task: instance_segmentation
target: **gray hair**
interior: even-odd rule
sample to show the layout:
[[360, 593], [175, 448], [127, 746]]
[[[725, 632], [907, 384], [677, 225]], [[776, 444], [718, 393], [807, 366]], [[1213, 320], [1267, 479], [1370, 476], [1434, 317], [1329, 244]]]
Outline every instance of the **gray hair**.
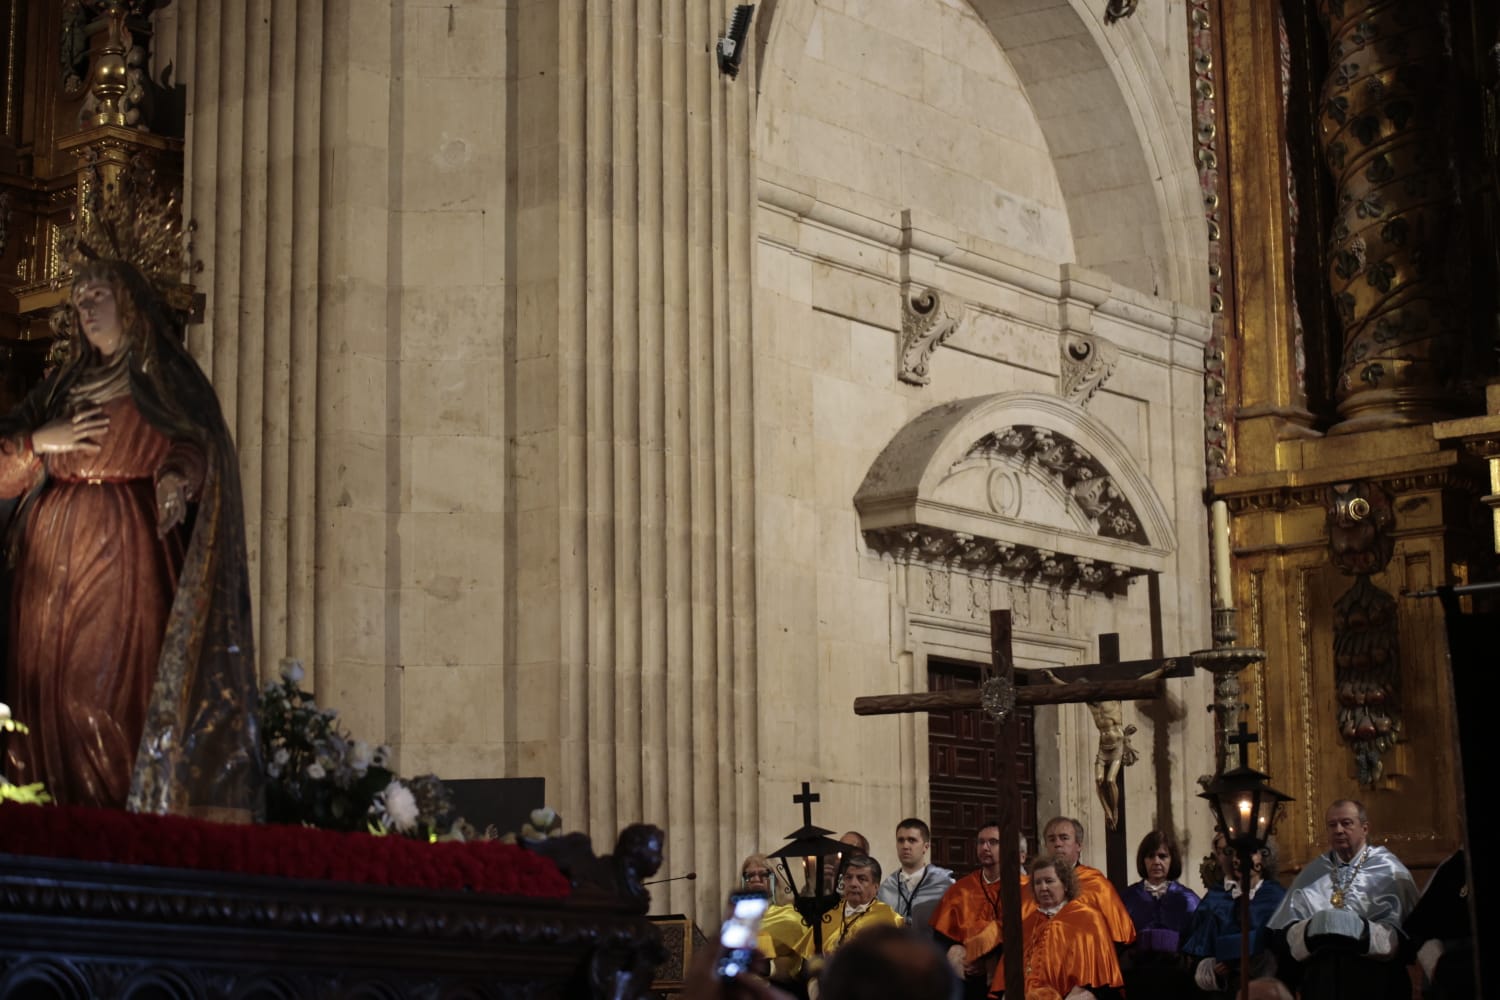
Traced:
[[878, 885], [882, 878], [882, 872], [880, 864], [872, 857], [866, 854], [856, 854], [850, 856], [844, 864], [843, 868], [845, 873], [850, 869], [856, 868], [868, 870], [872, 872], [874, 882]]

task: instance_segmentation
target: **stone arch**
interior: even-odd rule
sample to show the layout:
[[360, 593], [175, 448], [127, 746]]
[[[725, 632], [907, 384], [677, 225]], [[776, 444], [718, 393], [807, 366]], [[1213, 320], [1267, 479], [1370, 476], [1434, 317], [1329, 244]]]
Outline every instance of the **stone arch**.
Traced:
[[1060, 398], [1025, 392], [1009, 392], [954, 401], [929, 409], [903, 427], [874, 461], [853, 500], [866, 544], [897, 559], [965, 568], [995, 576], [1113, 594], [1123, 593], [1131, 576], [1165, 570], [1177, 543], [1161, 498], [1118, 437], [1099, 420]]
[[[1145, 27], [1133, 17], [1104, 28], [1100, 5], [1080, 0], [1056, 0], [1048, 6], [1017, 0], [968, 0], [1014, 69], [1044, 134], [1071, 225], [1074, 261], [1131, 288], [1205, 308], [1208, 294], [1202, 276], [1207, 250], [1198, 182], [1182, 112], [1170, 92], [1169, 81], [1177, 77], [1160, 64]], [[776, 0], [763, 11], [764, 22], [757, 30], [758, 79], [761, 92], [756, 135], [764, 138], [767, 109], [782, 87], [795, 86], [816, 8], [814, 0]]]
[[[1061, 0], [1043, 8], [1010, 0], [971, 0], [976, 11], [1004, 47], [1033, 104], [1050, 147], [1073, 222], [1077, 261], [1138, 289], [1203, 306], [1201, 261], [1207, 259], [1201, 195], [1191, 156], [1191, 136], [1184, 131], [1166, 82], [1176, 77], [1160, 66], [1142, 21], [1132, 16], [1106, 28], [1102, 20], [1103, 5]], [[1136, 252], [1162, 265], [1148, 285], [1115, 255], [1132, 253], [1132, 233], [1143, 241]]]

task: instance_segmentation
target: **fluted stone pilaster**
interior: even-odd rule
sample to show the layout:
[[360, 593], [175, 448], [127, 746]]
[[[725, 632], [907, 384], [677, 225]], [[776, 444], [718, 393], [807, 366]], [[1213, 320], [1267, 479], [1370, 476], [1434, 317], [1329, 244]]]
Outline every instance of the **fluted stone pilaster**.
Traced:
[[316, 320], [322, 36], [322, 0], [254, 0], [232, 6], [208, 0], [182, 0], [161, 12], [158, 60], [173, 62], [176, 79], [187, 83], [186, 204], [198, 227], [194, 250], [204, 269], [197, 282], [208, 298], [204, 323], [189, 330], [189, 345], [213, 381], [240, 452], [258, 648], [264, 672], [272, 671], [281, 656], [313, 657], [313, 536], [315, 485]]
[[[191, 107], [188, 176], [210, 316], [192, 335], [238, 435], [250, 518], [262, 664], [290, 654], [314, 660], [314, 687], [360, 737], [394, 742], [402, 770], [465, 777], [541, 775], [568, 825], [609, 844], [620, 826], [642, 818], [666, 827], [671, 871], [701, 870], [704, 907], [758, 835], [750, 334], [752, 65], [734, 83], [719, 76], [709, 50], [732, 8], [689, 0], [533, 0], [454, 7], [331, 0], [184, 0], [172, 17]], [[693, 882], [663, 892], [659, 908], [697, 912]]]
[[[724, 12], [688, 0], [573, 0], [560, 6], [561, 204], [559, 208], [559, 377], [563, 488], [561, 536], [563, 790], [599, 834], [642, 816], [666, 827], [670, 870], [713, 872], [716, 878], [734, 869], [758, 827], [755, 774], [743, 766], [756, 759], [749, 332], [750, 217], [749, 145], [751, 81], [721, 79], [704, 47], [723, 27]], [[694, 912], [691, 885], [682, 882], [661, 906]]]

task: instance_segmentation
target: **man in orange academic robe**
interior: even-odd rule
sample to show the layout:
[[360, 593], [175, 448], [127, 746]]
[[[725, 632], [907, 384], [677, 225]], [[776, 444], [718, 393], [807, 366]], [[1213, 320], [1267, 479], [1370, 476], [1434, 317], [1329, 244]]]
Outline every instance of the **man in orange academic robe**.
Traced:
[[1084, 841], [1084, 828], [1077, 820], [1059, 816], [1049, 821], [1044, 828], [1044, 840], [1049, 853], [1058, 860], [1073, 866], [1078, 888], [1077, 898], [1095, 909], [1103, 919], [1113, 942], [1122, 946], [1131, 944], [1137, 936], [1134, 923], [1115, 888], [1100, 870], [1079, 862]]
[[[933, 913], [930, 923], [938, 939], [946, 948], [948, 959], [956, 974], [964, 980], [966, 998], [982, 998], [988, 994], [990, 979], [999, 963], [1003, 938], [1000, 893], [1000, 830], [996, 824], [987, 824], [978, 830], [976, 842], [980, 868], [957, 880], [945, 893]], [[1021, 877], [1022, 918], [1035, 906], [1032, 894], [1026, 890], [1028, 880], [1024, 873]], [[1024, 840], [1021, 850], [1024, 859]]]

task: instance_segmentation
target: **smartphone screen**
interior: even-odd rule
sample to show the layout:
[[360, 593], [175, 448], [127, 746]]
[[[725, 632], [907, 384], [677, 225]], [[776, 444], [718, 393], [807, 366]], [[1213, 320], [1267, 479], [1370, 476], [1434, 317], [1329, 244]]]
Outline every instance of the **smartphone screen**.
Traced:
[[756, 943], [762, 918], [769, 904], [769, 897], [763, 892], [737, 891], [730, 894], [727, 912], [719, 933], [720, 954], [717, 965], [717, 975], [722, 978], [733, 978], [745, 974], [756, 954]]

